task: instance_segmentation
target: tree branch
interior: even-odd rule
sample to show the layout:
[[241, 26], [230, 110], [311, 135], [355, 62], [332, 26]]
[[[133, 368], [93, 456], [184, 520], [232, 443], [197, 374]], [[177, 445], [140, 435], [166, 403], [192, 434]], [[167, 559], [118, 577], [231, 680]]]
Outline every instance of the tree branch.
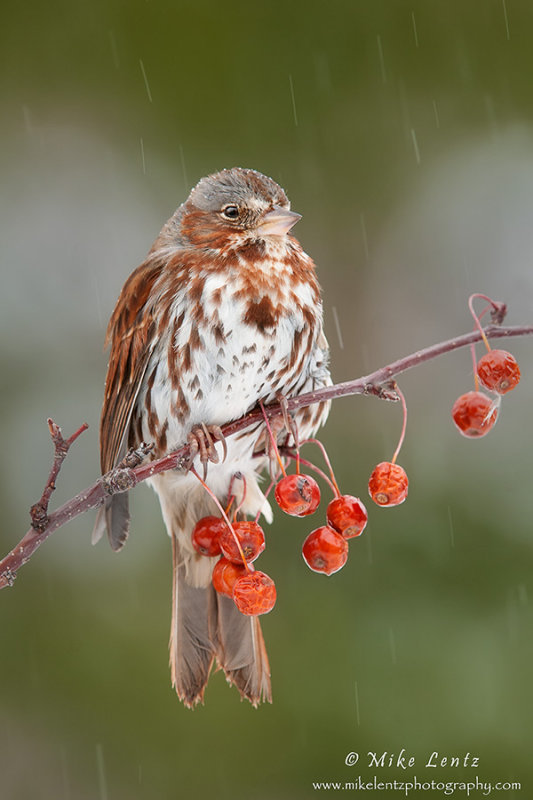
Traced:
[[30, 515], [32, 522], [32, 529], [38, 532], [42, 532], [47, 528], [49, 523], [48, 510], [49, 503], [52, 492], [56, 489], [55, 481], [72, 443], [89, 427], [86, 422], [73, 434], [66, 441], [63, 437], [60, 427], [49, 418], [47, 421], [51, 438], [54, 445], [54, 458], [47, 482], [44, 489], [40, 500], [31, 507], [30, 511]]
[[[70, 446], [87, 427], [83, 426], [65, 441], [58, 426], [48, 420], [49, 426], [55, 449], [54, 461], [42, 497], [31, 509], [32, 527], [10, 553], [0, 561], [0, 589], [13, 585], [19, 568], [25, 564], [40, 545], [55, 531], [79, 515], [101, 506], [107, 496], [125, 491], [152, 476], [171, 469], [187, 470], [190, 465], [190, 446], [185, 445], [162, 458], [146, 463], [142, 463], [152, 446], [144, 445], [128, 454], [123, 462], [89, 487], [61, 506], [54, 512], [48, 515], [48, 505], [57, 477]], [[483, 334], [478, 330], [420, 350], [358, 379], [309, 392], [288, 400], [284, 405], [291, 412], [304, 407], [340, 397], [360, 394], [377, 396], [384, 399], [398, 400], [392, 383], [396, 377], [410, 369], [443, 354], [468, 346], [481, 340]], [[508, 338], [533, 334], [533, 325], [527, 326], [501, 327], [496, 324], [483, 329], [487, 338]], [[226, 438], [263, 420], [263, 411], [257, 410], [223, 426], [222, 431]], [[277, 403], [264, 409], [269, 418], [281, 415], [284, 409]]]

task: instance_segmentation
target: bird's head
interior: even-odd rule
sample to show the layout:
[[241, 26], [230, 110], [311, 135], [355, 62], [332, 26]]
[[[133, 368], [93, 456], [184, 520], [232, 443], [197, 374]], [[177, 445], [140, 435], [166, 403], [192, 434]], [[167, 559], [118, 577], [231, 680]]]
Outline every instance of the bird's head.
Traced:
[[224, 170], [204, 178], [194, 187], [182, 209], [180, 233], [184, 241], [196, 247], [206, 247], [219, 250], [228, 247], [238, 247], [246, 241], [268, 237], [284, 237], [302, 216], [290, 210], [290, 203], [283, 189], [269, 177], [250, 169], [235, 168]]

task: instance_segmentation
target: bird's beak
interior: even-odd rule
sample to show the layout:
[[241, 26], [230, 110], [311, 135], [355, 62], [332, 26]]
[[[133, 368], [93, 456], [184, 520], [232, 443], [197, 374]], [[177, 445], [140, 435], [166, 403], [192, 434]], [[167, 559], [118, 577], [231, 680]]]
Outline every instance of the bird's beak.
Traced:
[[262, 236], [267, 235], [275, 235], [280, 236], [284, 235], [301, 219], [301, 215], [297, 213], [275, 205], [272, 210], [268, 212], [264, 215], [260, 224], [255, 231]]

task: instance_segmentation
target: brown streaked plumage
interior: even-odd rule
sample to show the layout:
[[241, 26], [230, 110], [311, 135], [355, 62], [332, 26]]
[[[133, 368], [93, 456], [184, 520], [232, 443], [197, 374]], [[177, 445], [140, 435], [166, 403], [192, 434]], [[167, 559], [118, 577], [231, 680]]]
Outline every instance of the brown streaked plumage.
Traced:
[[[261, 402], [273, 402], [280, 393], [288, 397], [329, 384], [327, 343], [323, 334], [320, 294], [313, 262], [288, 231], [300, 216], [292, 213], [285, 193], [274, 181], [255, 171], [235, 168], [202, 179], [165, 225], [144, 262], [126, 281], [110, 321], [105, 342], [112, 344], [101, 421], [101, 466], [104, 473], [116, 465], [128, 449], [143, 440], [154, 442], [153, 458], [185, 443], [194, 426], [202, 424], [217, 426], [238, 418]], [[202, 700], [210, 670], [215, 660], [230, 682], [255, 705], [271, 696], [269, 664], [258, 618], [242, 616], [230, 598], [215, 593], [210, 581], [214, 560], [195, 553], [190, 535], [198, 519], [218, 512], [211, 498], [191, 474], [168, 472], [152, 478], [172, 545], [174, 573], [170, 649], [172, 683], [188, 707]], [[272, 512], [259, 487], [260, 474], [267, 466], [265, 429], [261, 424], [227, 440], [227, 458], [209, 466], [207, 483], [223, 505], [227, 502], [230, 484], [244, 515], [263, 514], [269, 522]], [[113, 550], [120, 550], [128, 536], [129, 518], [127, 494], [109, 497], [95, 525], [95, 540], [106, 530]], [[325, 421], [330, 407], [325, 404], [298, 413], [297, 420], [303, 438], [312, 434]]]

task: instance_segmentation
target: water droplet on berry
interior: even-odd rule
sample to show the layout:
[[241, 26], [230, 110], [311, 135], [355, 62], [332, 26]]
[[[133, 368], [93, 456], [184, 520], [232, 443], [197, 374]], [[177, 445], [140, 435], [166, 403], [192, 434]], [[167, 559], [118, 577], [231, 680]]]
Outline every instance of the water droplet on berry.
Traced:
[[344, 495], [335, 498], [329, 503], [326, 514], [328, 524], [347, 539], [359, 536], [363, 532], [368, 520], [368, 515], [365, 507], [360, 499], [349, 495]]
[[249, 615], [256, 615], [265, 614], [271, 611], [275, 604], [276, 600], [276, 590], [274, 582], [270, 577], [263, 572], [259, 571], [256, 571], [239, 577], [235, 582], [233, 589], [233, 599], [238, 609], [242, 614]]
[[233, 522], [233, 532], [227, 526], [221, 535], [219, 540], [222, 552], [227, 559], [236, 563], [242, 563], [242, 556], [235, 537], [237, 537], [245, 559], [248, 563], [253, 561], [265, 550], [265, 538], [264, 533], [261, 527], [256, 521], [244, 521]]
[[487, 434], [496, 422], [498, 414], [498, 404], [482, 392], [471, 391], [460, 396], [455, 402], [452, 408], [452, 417], [455, 424], [461, 434], [469, 438], [481, 437]]
[[397, 464], [390, 462], [382, 462], [376, 466], [371, 475], [369, 481], [369, 493], [372, 498], [378, 505], [386, 507], [396, 506], [404, 502], [408, 493], [408, 479], [405, 470]]
[[214, 516], [206, 516], [199, 520], [196, 524], [192, 534], [192, 543], [197, 552], [203, 555], [211, 557], [220, 555], [221, 551], [220, 542], [220, 535], [228, 528], [225, 522], [222, 518]]
[[212, 578], [212, 584], [216, 591], [227, 596], [232, 597], [234, 585], [237, 579], [245, 575], [250, 571], [253, 571], [253, 566], [245, 567], [241, 560], [241, 564], [235, 564], [222, 556], [216, 563], [213, 569]]
[[493, 349], [488, 352], [481, 358], [477, 364], [476, 370], [480, 381], [486, 389], [496, 392], [499, 394], [504, 394], [514, 389], [519, 382], [521, 376], [519, 367], [517, 362], [513, 355], [505, 350]]
[[320, 489], [317, 483], [311, 476], [303, 474], [291, 474], [283, 477], [278, 483], [275, 488], [275, 497], [279, 507], [289, 515], [301, 517], [311, 514], [317, 509], [320, 503]]
[[304, 542], [302, 549], [303, 558], [312, 571], [324, 573], [329, 576], [342, 568], [348, 559], [348, 542], [342, 535], [329, 526], [323, 526], [311, 532]]

